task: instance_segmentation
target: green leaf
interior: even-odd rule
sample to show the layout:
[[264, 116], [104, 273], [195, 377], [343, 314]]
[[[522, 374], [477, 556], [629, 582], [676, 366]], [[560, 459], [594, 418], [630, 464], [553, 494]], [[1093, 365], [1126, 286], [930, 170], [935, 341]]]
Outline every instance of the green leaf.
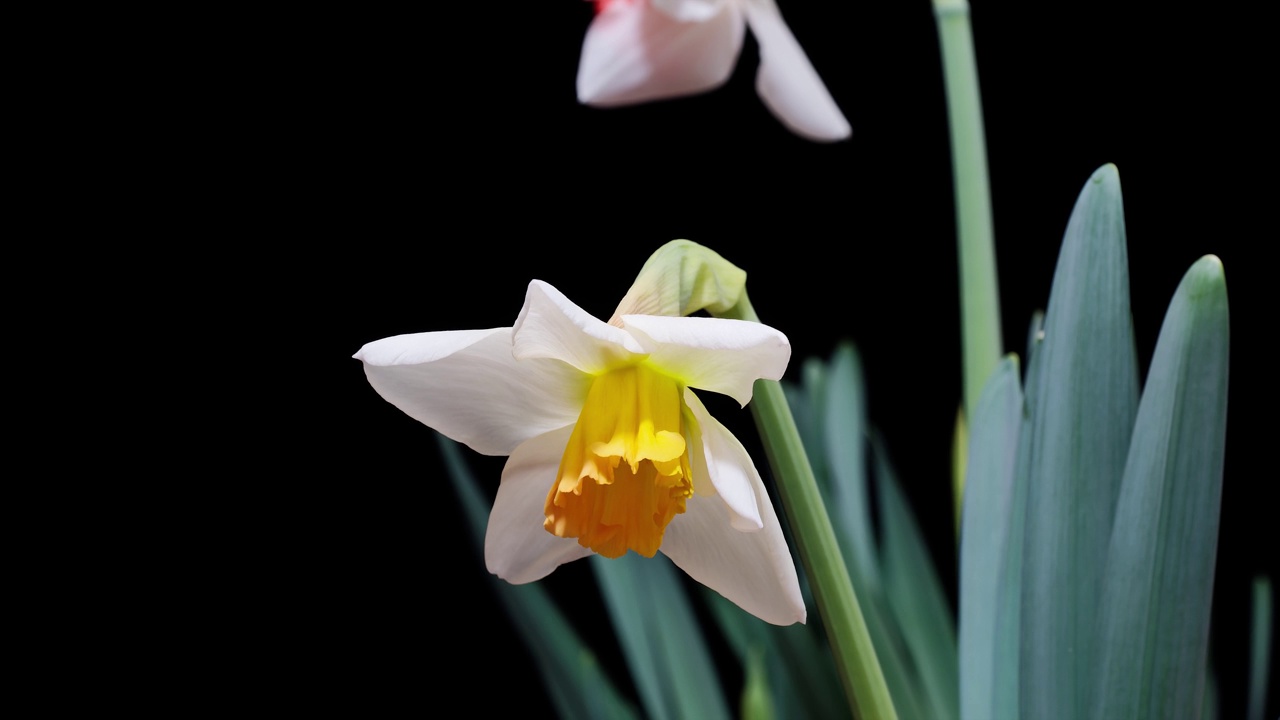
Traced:
[[1028, 359], [1028, 365], [1042, 342], [1044, 337], [1044, 327], [1045, 315], [1043, 311], [1039, 310], [1034, 312], [1028, 328], [1026, 355]]
[[963, 499], [965, 480], [965, 472], [968, 461], [968, 429], [963, 407], [958, 409], [953, 436], [952, 449], [952, 485], [954, 512], [954, 519], [957, 536], [959, 535], [962, 516]]
[[877, 593], [866, 601], [865, 614], [869, 634], [880, 662], [889, 692], [898, 715], [905, 720], [927, 720], [930, 716], [929, 706], [919, 674], [897, 624], [882, 595]]
[[1196, 262], [1184, 276], [1166, 313], [1134, 428], [1108, 552], [1099, 625], [1099, 658], [1094, 677], [1097, 687], [1091, 718], [1185, 717], [1202, 707], [1219, 521], [1225, 439], [1229, 340], [1227, 295], [1222, 266], [1217, 257], [1207, 256]]
[[762, 647], [770, 691], [778, 718], [835, 718], [847, 716], [848, 709], [842, 700], [842, 691], [829, 650], [824, 646], [819, 626], [797, 624], [783, 627], [768, 624], [751, 615], [713, 591], [705, 590], [703, 596], [736, 655], [745, 664], [752, 647]]
[[797, 419], [810, 462], [826, 503], [830, 504], [830, 495], [831, 483], [826, 454], [823, 449], [825, 445], [825, 415], [827, 400], [827, 380], [828, 372], [826, 364], [820, 358], [808, 358], [802, 368], [805, 418], [803, 422]]
[[1119, 176], [1114, 166], [1108, 165], [1095, 172], [1082, 191], [1066, 228], [1045, 320], [1045, 338], [1033, 357], [1039, 373], [1026, 389], [1031, 415], [1019, 441], [1026, 445], [1026, 542], [1023, 563], [1020, 647], [1020, 716], [1042, 720], [1083, 717], [1088, 710], [1088, 686], [1094, 671], [1092, 647], [1101, 580], [1116, 501], [1137, 405], [1138, 375], [1129, 304], [1128, 266]]
[[756, 646], [747, 651], [746, 674], [742, 696], [740, 717], [744, 720], [776, 720], [777, 714], [767, 678], [763, 648]]
[[[818, 474], [819, 483], [845, 563], [856, 586], [867, 629], [895, 709], [901, 718], [925, 718], [928, 712], [921, 681], [892, 613], [887, 607], [879, 579], [876, 542], [872, 530], [867, 472], [865, 468], [865, 395], [859, 359], [852, 344], [843, 343], [834, 354], [829, 367], [811, 358], [804, 366], [804, 389], [794, 393], [798, 406], [813, 414], [814, 436], [804, 436], [810, 457], [828, 460], [813, 467], [825, 467], [827, 472]], [[808, 708], [798, 717], [831, 717], [829, 710]], [[793, 653], [785, 664], [792, 669], [803, 653]], [[812, 692], [801, 695], [811, 706]], [[779, 701], [780, 712], [786, 713], [786, 705]], [[787, 637], [795, 643], [796, 634]]]
[[1256, 577], [1253, 584], [1253, 609], [1249, 695], [1247, 716], [1248, 720], [1262, 720], [1265, 711], [1269, 664], [1272, 615], [1272, 592], [1269, 577]]
[[[569, 720], [594, 720], [600, 718], [632, 720], [638, 717], [634, 707], [621, 696], [599, 666], [593, 654], [584, 644], [541, 586], [535, 584], [513, 585], [492, 576], [492, 585], [516, 628], [527, 644], [559, 716]], [[474, 545], [482, 548], [489, 512], [488, 505], [477, 488], [477, 484], [456, 443], [437, 433], [437, 442], [466, 517]]]
[[677, 571], [661, 553], [649, 559], [629, 553], [621, 558], [611, 559], [595, 556], [590, 558], [617, 636], [646, 713], [656, 720], [682, 718], [729, 719], [730, 713], [704, 640]]
[[1018, 671], [1018, 615], [1021, 569], [1011, 558], [1020, 558], [1011, 539], [1017, 509], [1014, 482], [1019, 437], [1023, 419], [1023, 398], [1016, 355], [1005, 356], [988, 382], [973, 413], [960, 543], [959, 594], [959, 678], [961, 717], [970, 720], [1017, 717], [1016, 687]]
[[875, 463], [882, 531], [880, 560], [887, 604], [896, 621], [917, 673], [930, 719], [958, 718], [959, 710], [957, 650], [955, 624], [945, 593], [922, 535], [902, 493], [885, 451], [877, 440], [872, 442]]
[[1218, 720], [1220, 714], [1218, 696], [1219, 693], [1217, 679], [1210, 669], [1206, 669], [1206, 687], [1203, 697], [1202, 707], [1200, 716], [1201, 720]]
[[879, 592], [880, 580], [875, 558], [876, 552], [867, 486], [865, 451], [866, 416], [864, 387], [860, 360], [852, 344], [842, 343], [834, 353], [826, 380], [826, 396], [824, 414], [826, 456], [831, 482], [831, 519], [844, 557], [854, 584], [860, 596]]

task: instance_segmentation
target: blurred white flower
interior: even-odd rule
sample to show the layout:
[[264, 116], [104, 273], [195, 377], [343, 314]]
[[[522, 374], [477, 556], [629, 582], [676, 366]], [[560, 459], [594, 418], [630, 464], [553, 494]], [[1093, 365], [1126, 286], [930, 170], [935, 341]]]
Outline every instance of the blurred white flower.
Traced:
[[606, 107], [688, 95], [716, 88], [727, 80], [738, 60], [746, 28], [750, 27], [759, 45], [760, 59], [756, 87], [763, 102], [784, 125], [800, 136], [817, 141], [837, 141], [851, 136], [849, 125], [783, 19], [774, 0], [597, 0], [597, 11], [584, 40], [577, 81], [577, 96], [583, 104]]

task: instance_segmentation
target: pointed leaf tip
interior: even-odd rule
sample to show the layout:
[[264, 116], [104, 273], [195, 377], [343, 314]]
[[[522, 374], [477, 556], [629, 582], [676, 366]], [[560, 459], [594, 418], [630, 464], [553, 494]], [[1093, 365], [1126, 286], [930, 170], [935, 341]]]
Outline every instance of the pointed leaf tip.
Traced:
[[1220, 286], [1225, 288], [1225, 269], [1220, 259], [1215, 255], [1210, 254], [1202, 257], [1193, 264], [1186, 274], [1186, 281], [1192, 284], [1189, 288], [1193, 296], [1198, 296], [1204, 293], [1213, 291]]
[[1119, 174], [1117, 166], [1112, 163], [1108, 163], [1095, 170], [1091, 177], [1091, 182], [1100, 184], [1113, 182], [1118, 184], [1119, 180]]

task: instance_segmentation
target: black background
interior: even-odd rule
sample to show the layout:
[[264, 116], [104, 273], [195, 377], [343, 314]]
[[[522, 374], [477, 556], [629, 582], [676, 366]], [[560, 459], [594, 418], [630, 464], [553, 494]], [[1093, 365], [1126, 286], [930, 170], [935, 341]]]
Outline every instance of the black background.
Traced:
[[[253, 617], [271, 628], [259, 654], [298, 696], [349, 709], [463, 704], [476, 712], [506, 708], [536, 717], [551, 711], [530, 658], [496, 603], [479, 552], [471, 547], [431, 432], [377, 397], [350, 356], [366, 342], [400, 333], [512, 325], [530, 279], [547, 280], [591, 313], [606, 319], [651, 251], [672, 238], [688, 238], [711, 247], [746, 270], [756, 310], [793, 342], [792, 380], [807, 356], [827, 357], [843, 338], [857, 343], [868, 379], [870, 419], [882, 432], [948, 586], [956, 583], [948, 450], [961, 388], [954, 225], [945, 102], [936, 32], [929, 3], [781, 3], [785, 17], [854, 129], [852, 140], [825, 146], [795, 137], [773, 118], [754, 93], [756, 47], [750, 38], [727, 86], [698, 97], [602, 111], [577, 105], [573, 79], [592, 5], [574, 0], [538, 2], [456, 3], [412, 13], [307, 14], [281, 22], [234, 121], [249, 127], [261, 156], [245, 171], [256, 202], [278, 209], [266, 227], [297, 249], [273, 341], [295, 350], [268, 354], [273, 374], [306, 369], [305, 404], [265, 420], [282, 428], [311, 427], [279, 482], [283, 521], [261, 550]], [[1168, 301], [1185, 270], [1202, 254], [1215, 253], [1225, 264], [1232, 318], [1228, 444], [1212, 633], [1223, 718], [1244, 715], [1250, 577], [1275, 565], [1274, 506], [1266, 492], [1276, 401], [1265, 341], [1275, 328], [1263, 248], [1274, 243], [1275, 167], [1273, 57], [1265, 53], [1258, 21], [1234, 13], [1088, 2], [974, 6], [972, 16], [985, 114], [1006, 351], [1023, 352], [1029, 316], [1046, 304], [1060, 240], [1077, 193], [1098, 165], [1116, 163], [1124, 191], [1135, 329], [1144, 377]], [[586, 562], [559, 568], [544, 584], [574, 608], [576, 624], [616, 679], [626, 679]], [[711, 408], [744, 439], [755, 436], [748, 413], [721, 402]], [[478, 474], [494, 493], [503, 461], [468, 453]]]

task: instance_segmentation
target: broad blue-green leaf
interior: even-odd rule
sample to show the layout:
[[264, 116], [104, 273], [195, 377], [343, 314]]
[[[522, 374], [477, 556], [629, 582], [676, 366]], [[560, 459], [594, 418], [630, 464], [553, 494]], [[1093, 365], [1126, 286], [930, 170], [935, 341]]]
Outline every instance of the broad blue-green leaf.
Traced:
[[1253, 586], [1253, 615], [1252, 622], [1249, 696], [1247, 720], [1262, 720], [1265, 708], [1267, 693], [1272, 615], [1272, 595], [1269, 577], [1256, 577]]
[[686, 718], [729, 719], [730, 713], [698, 624], [674, 566], [660, 553], [650, 559], [630, 553], [612, 560], [595, 555], [590, 558], [617, 636], [646, 713], [656, 720]]
[[917, 673], [929, 719], [957, 718], [959, 712], [957, 651], [955, 623], [941, 583], [919, 528], [903, 496], [884, 449], [878, 441], [872, 443], [875, 464], [882, 532], [880, 563], [887, 606], [893, 614]]
[[[600, 668], [592, 654], [540, 585], [512, 585], [493, 576], [492, 583], [499, 598], [535, 659], [536, 665], [559, 716], [569, 720], [595, 720], [600, 718], [630, 720], [637, 717], [635, 709], [619, 695], [612, 683]], [[437, 441], [467, 520], [473, 544], [482, 547], [489, 513], [487, 504], [481, 495], [456, 443], [437, 434]]]
[[[1006, 356], [988, 381], [972, 414], [966, 490], [960, 538], [959, 599], [959, 685], [961, 717], [967, 720], [985, 720], [1016, 717], [1018, 615], [1002, 608], [1002, 603], [1018, 605], [1020, 567], [1010, 567], [1010, 535], [1015, 513], [1014, 482], [1019, 436], [1023, 421], [1023, 401], [1017, 356]], [[1005, 694], [997, 697], [997, 688]]]
[[1110, 541], [1099, 621], [1099, 661], [1095, 669], [1096, 692], [1091, 718], [1188, 717], [1202, 707], [1219, 519], [1225, 439], [1228, 366], [1228, 303], [1222, 265], [1216, 257], [1207, 256], [1196, 262], [1184, 276], [1166, 313], [1134, 428]]
[[1026, 389], [1031, 416], [1019, 442], [1027, 445], [1026, 541], [1023, 560], [1020, 648], [1020, 716], [1040, 720], [1083, 717], [1088, 711], [1088, 686], [1095, 669], [1092, 651], [1101, 580], [1116, 501], [1137, 406], [1138, 376], [1129, 301], [1128, 266], [1119, 178], [1115, 166], [1107, 165], [1095, 172], [1082, 191], [1066, 228], [1045, 320], [1045, 336], [1033, 359], [1038, 375]]
[[866, 478], [865, 445], [866, 420], [865, 397], [860, 360], [852, 344], [844, 343], [838, 347], [832, 359], [826, 381], [824, 424], [827, 463], [831, 484], [831, 501], [828, 506], [832, 522], [852, 579], [860, 598], [879, 591], [880, 580], [875, 559], [876, 552]]

